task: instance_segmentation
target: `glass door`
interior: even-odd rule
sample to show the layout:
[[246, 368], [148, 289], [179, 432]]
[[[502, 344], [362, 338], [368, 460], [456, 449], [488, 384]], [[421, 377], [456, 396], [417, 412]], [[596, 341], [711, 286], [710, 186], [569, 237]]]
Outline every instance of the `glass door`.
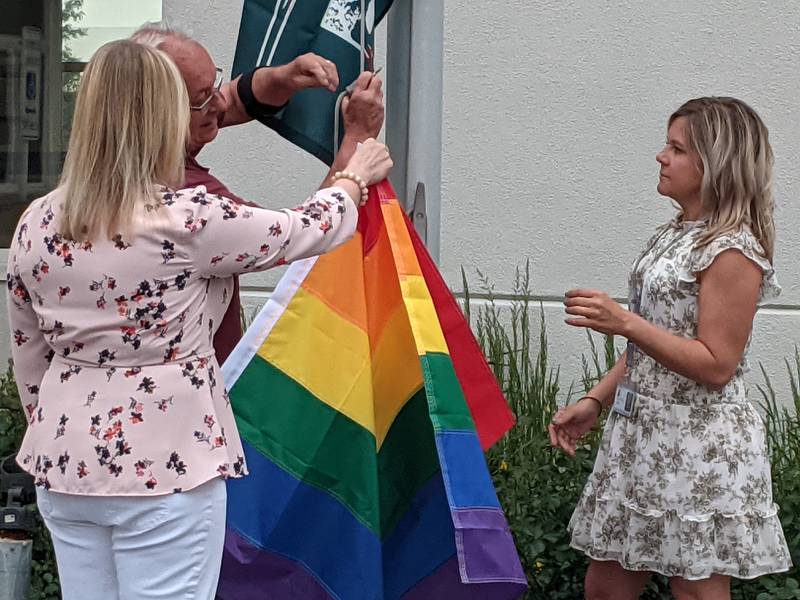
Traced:
[[15, 170], [15, 159], [17, 155], [16, 110], [16, 95], [18, 79], [16, 73], [16, 46], [11, 36], [0, 36], [0, 191], [4, 190], [10, 193], [16, 188]]

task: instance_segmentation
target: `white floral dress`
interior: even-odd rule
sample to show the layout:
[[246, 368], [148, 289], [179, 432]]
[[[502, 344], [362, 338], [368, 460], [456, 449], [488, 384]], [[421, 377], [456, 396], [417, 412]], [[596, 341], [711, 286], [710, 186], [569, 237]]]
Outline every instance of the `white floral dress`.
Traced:
[[[763, 421], [746, 396], [744, 375], [747, 370], [747, 348], [732, 380], [718, 392], [665, 368], [643, 352], [636, 350], [628, 376], [636, 395], [634, 414], [628, 418], [613, 412], [608, 417], [594, 468], [570, 522], [573, 546], [596, 560], [615, 560], [628, 570], [651, 571], [692, 580], [706, 578], [716, 573], [745, 579], [790, 569], [791, 561], [772, 495], [770, 470]], [[706, 226], [703, 222], [672, 222], [660, 228], [639, 261], [642, 286], [640, 313], [646, 320], [679, 336], [695, 338], [697, 334], [699, 284], [695, 275], [709, 267], [720, 252], [736, 248], [763, 270], [761, 301], [776, 297], [780, 291], [771, 265], [760, 253], [761, 247], [750, 229], [720, 236], [702, 249], [693, 248]]]

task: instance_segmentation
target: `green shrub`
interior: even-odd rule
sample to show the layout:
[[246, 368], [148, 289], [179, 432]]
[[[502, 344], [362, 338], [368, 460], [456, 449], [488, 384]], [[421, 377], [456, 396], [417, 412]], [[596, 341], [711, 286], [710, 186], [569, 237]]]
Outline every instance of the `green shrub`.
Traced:
[[[593, 465], [601, 429], [600, 425], [584, 439], [574, 460], [551, 448], [546, 428], [558, 407], [559, 396], [572, 401], [594, 385], [615, 362], [619, 354], [612, 338], [606, 336], [600, 348], [588, 334], [589, 358], [583, 357], [579, 384], [562, 391], [559, 370], [549, 364], [547, 336], [541, 305], [539, 312], [541, 320], [537, 329], [530, 320], [533, 301], [527, 265], [524, 270], [517, 270], [512, 299], [507, 310], [498, 305], [491, 285], [482, 274], [478, 273], [487, 302], [471, 315], [469, 286], [462, 270], [465, 295], [464, 310], [495, 374], [517, 419], [517, 425], [486, 454], [499, 498], [505, 510], [530, 586], [527, 600], [574, 600], [583, 598], [583, 581], [588, 561], [582, 553], [569, 547], [567, 524]], [[800, 402], [800, 355], [798, 351], [792, 364], [787, 362], [796, 411], [780, 408], [766, 373], [761, 391], [772, 459], [775, 498], [781, 509], [781, 518], [795, 565], [800, 564]], [[800, 570], [796, 566], [790, 573], [762, 577], [754, 581], [733, 580], [732, 600], [800, 599]], [[644, 600], [671, 599], [666, 578], [656, 575], [642, 596]]]
[[0, 458], [13, 454], [17, 449], [26, 429], [26, 421], [11, 368], [10, 361], [6, 375], [0, 375]]
[[[36, 526], [31, 535], [33, 542], [31, 583], [29, 600], [61, 600], [55, 556], [49, 534], [38, 512], [33, 507]], [[7, 372], [0, 375], [0, 458], [16, 452], [26, 429], [26, 421], [10, 363]]]

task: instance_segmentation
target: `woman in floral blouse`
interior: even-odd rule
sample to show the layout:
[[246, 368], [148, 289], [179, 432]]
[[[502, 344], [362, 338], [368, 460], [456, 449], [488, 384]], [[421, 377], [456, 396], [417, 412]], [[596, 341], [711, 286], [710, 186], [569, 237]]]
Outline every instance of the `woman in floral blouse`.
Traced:
[[573, 456], [576, 441], [594, 426], [603, 408], [611, 407], [593, 472], [571, 519], [572, 545], [591, 557], [585, 583], [586, 598], [624, 600], [638, 598], [653, 571], [667, 576], [676, 599], [722, 600], [730, 597], [729, 577], [749, 578], [789, 569], [792, 563], [773, 501], [764, 425], [746, 396], [744, 380], [747, 350], [757, 305], [779, 294], [772, 262], [774, 249], [772, 157], [766, 126], [749, 106], [732, 98], [702, 98], [689, 101], [670, 117], [666, 145], [656, 158], [660, 165], [658, 192], [675, 200], [680, 209], [676, 218], [658, 229], [632, 267], [627, 311], [601, 292], [585, 289], [570, 290], [565, 301], [568, 324], [628, 338], [627, 350], [607, 376], [580, 401], [559, 411], [550, 427], [551, 442]]
[[353, 157], [341, 179], [292, 210], [274, 211], [249, 207], [207, 193], [203, 187], [180, 190], [184, 149], [189, 123], [189, 102], [182, 78], [171, 61], [161, 51], [125, 40], [108, 44], [96, 52], [83, 75], [62, 182], [54, 192], [33, 202], [19, 221], [9, 258], [7, 277], [15, 372], [29, 423], [17, 460], [37, 480], [39, 508], [53, 536], [64, 598], [86, 600], [124, 598], [213, 598], [219, 570], [224, 534], [225, 495], [224, 478], [246, 475], [242, 447], [211, 344], [227, 303], [209, 300], [209, 283], [329, 251], [348, 240], [355, 231], [363, 186], [383, 179], [392, 165], [386, 147], [370, 139]]

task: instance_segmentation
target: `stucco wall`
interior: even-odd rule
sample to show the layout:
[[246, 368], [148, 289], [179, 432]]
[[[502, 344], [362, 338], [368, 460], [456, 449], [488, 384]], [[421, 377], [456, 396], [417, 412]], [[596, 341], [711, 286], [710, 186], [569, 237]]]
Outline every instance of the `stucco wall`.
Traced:
[[[665, 3], [624, 1], [600, 2], [510, 0], [506, 3], [448, 0], [445, 4], [445, 38], [441, 268], [449, 284], [460, 291], [462, 264], [477, 288], [476, 268], [488, 276], [499, 294], [511, 294], [514, 267], [530, 258], [533, 291], [544, 300], [553, 362], [561, 365], [564, 382], [579, 374], [580, 354], [587, 349], [585, 334], [563, 325], [560, 299], [566, 289], [577, 285], [597, 287], [621, 298], [629, 265], [651, 231], [673, 214], [668, 201], [656, 194], [657, 168], [654, 156], [664, 142], [666, 117], [685, 99], [705, 94], [736, 95], [754, 105], [769, 126], [776, 157], [775, 177], [778, 237], [776, 264], [784, 290], [780, 303], [762, 310], [755, 323], [753, 361], [763, 361], [785, 398], [788, 392], [783, 361], [800, 341], [800, 237], [793, 232], [800, 224], [800, 174], [800, 132], [795, 111], [800, 93], [800, 3], [721, 0], [712, 4], [681, 0]], [[234, 192], [272, 207], [293, 203], [317, 185], [326, 171], [322, 164], [258, 125], [247, 125], [224, 133], [199, 156]], [[221, 67], [228, 71], [231, 66], [242, 2], [211, 3], [206, 0], [164, 0], [164, 16], [206, 44]], [[277, 277], [273, 274], [244, 279], [246, 305], [259, 306]]]

